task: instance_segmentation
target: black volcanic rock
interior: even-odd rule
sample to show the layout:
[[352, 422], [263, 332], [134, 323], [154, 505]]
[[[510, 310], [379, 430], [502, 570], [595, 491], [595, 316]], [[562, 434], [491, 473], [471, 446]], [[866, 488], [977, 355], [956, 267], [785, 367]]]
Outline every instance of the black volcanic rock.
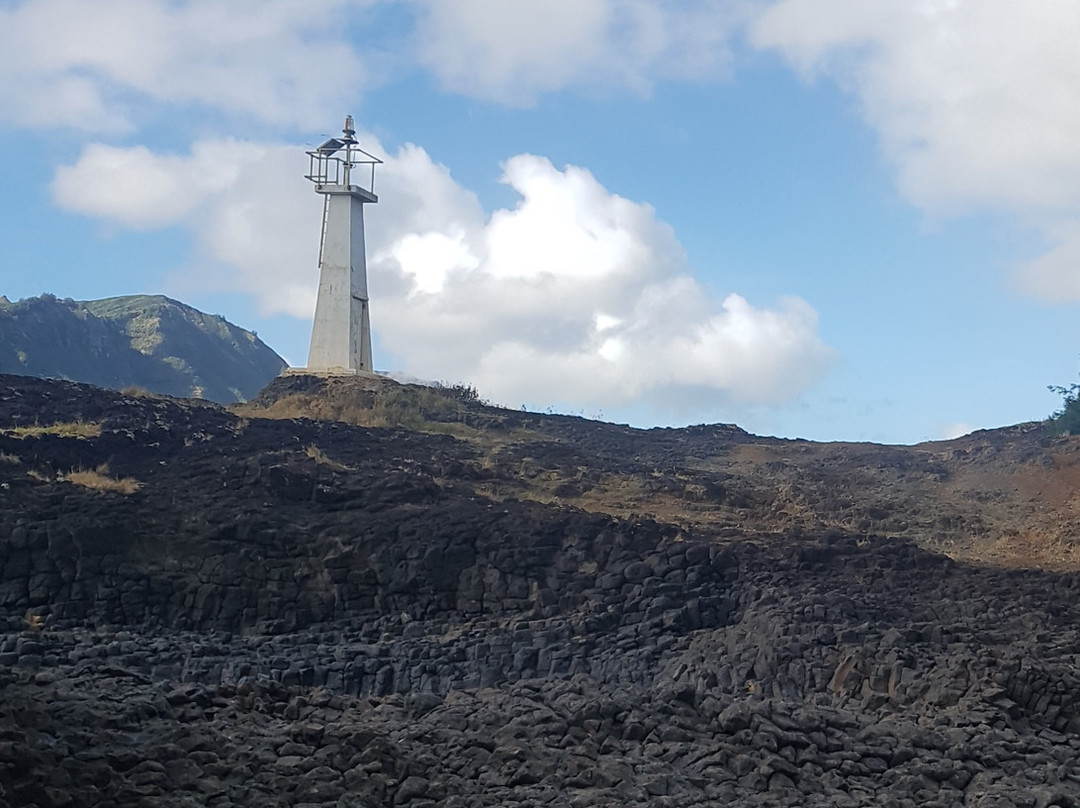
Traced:
[[87, 301], [60, 300], [49, 294], [12, 303], [0, 298], [0, 372], [80, 381], [115, 389], [136, 386], [156, 393], [228, 403], [250, 399], [286, 366], [283, 360], [252, 333], [231, 324], [218, 315], [208, 315], [167, 297], [142, 295]]
[[[841, 532], [724, 537], [640, 517], [619, 518], [561, 506], [478, 495], [465, 472], [481, 459], [476, 444], [449, 436], [306, 420], [240, 419], [216, 407], [117, 394], [71, 383], [3, 377], [0, 394], [0, 805], [520, 806], [935, 806], [1075, 806], [1080, 798], [1079, 576], [972, 566], [926, 552], [908, 541]], [[129, 494], [71, 474], [73, 469], [98, 469], [100, 478], [141, 483]], [[98, 424], [79, 438], [71, 423]], [[689, 437], [664, 433], [660, 447]]]

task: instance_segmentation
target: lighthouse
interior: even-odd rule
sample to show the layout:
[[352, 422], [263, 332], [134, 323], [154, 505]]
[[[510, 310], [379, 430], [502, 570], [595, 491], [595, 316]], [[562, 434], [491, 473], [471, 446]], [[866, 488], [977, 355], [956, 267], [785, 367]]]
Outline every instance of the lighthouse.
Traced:
[[374, 167], [382, 161], [359, 148], [352, 116], [346, 116], [342, 137], [332, 138], [308, 153], [310, 160], [309, 173], [304, 176], [314, 184], [316, 192], [324, 197], [319, 254], [320, 278], [308, 360], [308, 371], [348, 374], [373, 373], [364, 233], [364, 205], [378, 202], [374, 189]]

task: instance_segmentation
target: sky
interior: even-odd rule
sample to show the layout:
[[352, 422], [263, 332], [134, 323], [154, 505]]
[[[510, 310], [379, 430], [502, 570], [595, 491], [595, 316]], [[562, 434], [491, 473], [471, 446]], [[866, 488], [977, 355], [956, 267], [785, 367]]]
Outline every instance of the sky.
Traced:
[[379, 202], [365, 209], [375, 368], [405, 377], [472, 385], [492, 403], [648, 426], [724, 422], [778, 437], [908, 444], [1044, 418], [1061, 404], [1047, 386], [1073, 384], [1080, 368], [1080, 7], [1074, 0], [320, 0], [0, 0], [0, 293], [14, 300], [46, 293], [79, 300], [127, 294], [163, 293], [252, 330], [296, 367], [305, 364], [316, 292], [321, 199], [306, 179], [307, 150], [340, 131], [345, 114], [354, 114], [362, 147], [383, 160], [374, 181]]

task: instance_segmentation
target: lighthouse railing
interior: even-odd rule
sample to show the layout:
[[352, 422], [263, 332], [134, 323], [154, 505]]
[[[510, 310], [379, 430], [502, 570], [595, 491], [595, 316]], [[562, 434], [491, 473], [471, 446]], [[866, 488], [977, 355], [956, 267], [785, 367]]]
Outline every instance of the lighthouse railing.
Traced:
[[[348, 158], [327, 154], [318, 150], [309, 151], [309, 173], [304, 176], [318, 187], [343, 185], [347, 176], [349, 184], [357, 184], [363, 189], [373, 194], [374, 186], [375, 166], [384, 162], [378, 158], [356, 147], [352, 147]], [[368, 186], [356, 182], [358, 173], [367, 174]], [[354, 169], [368, 167], [367, 172], [356, 172]]]

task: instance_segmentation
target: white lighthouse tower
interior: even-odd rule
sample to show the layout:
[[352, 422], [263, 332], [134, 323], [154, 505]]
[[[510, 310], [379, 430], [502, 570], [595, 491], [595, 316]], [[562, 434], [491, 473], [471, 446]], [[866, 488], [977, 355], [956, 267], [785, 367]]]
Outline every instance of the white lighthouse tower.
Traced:
[[332, 373], [355, 374], [373, 373], [365, 251], [363, 205], [379, 201], [373, 191], [375, 165], [383, 162], [359, 148], [352, 116], [346, 116], [343, 138], [331, 138], [314, 150], [307, 152], [310, 158], [309, 179], [324, 199], [319, 258], [320, 279], [307, 370]]

